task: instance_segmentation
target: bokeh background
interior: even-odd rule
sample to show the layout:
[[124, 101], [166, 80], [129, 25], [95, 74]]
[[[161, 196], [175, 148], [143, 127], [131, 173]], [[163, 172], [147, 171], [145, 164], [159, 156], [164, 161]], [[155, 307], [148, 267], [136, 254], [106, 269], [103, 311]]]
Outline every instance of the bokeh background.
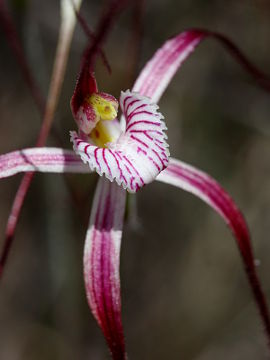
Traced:
[[[130, 214], [125, 224], [121, 257], [121, 270], [123, 301], [123, 316], [129, 359], [240, 360], [267, 359], [267, 345], [233, 237], [220, 218], [201, 201], [184, 192], [160, 183], [153, 183], [131, 198]], [[62, 175], [37, 174], [27, 197], [5, 273], [0, 285], [0, 360], [33, 360], [110, 359], [101, 333], [90, 313], [85, 298], [82, 274], [82, 256], [85, 233], [97, 178], [95, 175]], [[201, 45], [179, 71], [160, 102], [160, 108], [166, 118], [171, 154], [208, 172], [228, 190], [243, 211], [250, 227], [260, 276], [267, 296], [270, 300], [270, 94], [261, 89], [226, 52], [219, 44], [210, 39]], [[100, 88], [118, 97], [121, 89], [131, 88], [134, 77], [157, 48], [170, 36], [190, 27], [200, 27], [221, 32], [231, 38], [259, 68], [269, 73], [270, 49], [270, 2], [266, 0], [203, 0], [145, 0], [143, 15], [140, 22], [134, 22], [134, 9], [130, 9], [122, 13], [108, 39], [105, 49], [113, 71], [110, 77], [99, 61], [96, 73]], [[34, 145], [39, 129], [41, 119], [4, 35], [0, 31], [0, 153]], [[59, 1], [53, 0], [8, 1], [29, 62], [44, 94], [47, 93], [57, 39], [59, 23]], [[86, 39], [82, 30], [77, 25], [72, 46], [62, 94], [55, 118], [53, 131], [57, 136], [49, 136], [48, 145], [59, 146], [59, 140], [67, 148], [71, 148], [68, 131], [75, 128], [69, 105]], [[14, 195], [21, 179], [20, 175], [0, 181], [0, 245], [3, 245], [5, 226]], [[92, 30], [97, 24], [104, 1], [84, 1], [81, 12]], [[139, 47], [134, 39], [134, 23], [144, 32]]]

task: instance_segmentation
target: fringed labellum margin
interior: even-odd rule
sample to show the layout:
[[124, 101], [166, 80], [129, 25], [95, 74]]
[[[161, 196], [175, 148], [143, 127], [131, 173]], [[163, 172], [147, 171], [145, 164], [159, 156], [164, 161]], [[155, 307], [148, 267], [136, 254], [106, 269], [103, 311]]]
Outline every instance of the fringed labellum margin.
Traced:
[[[117, 119], [108, 122], [98, 115], [99, 119], [94, 121], [96, 126], [91, 129], [89, 134], [84, 132], [85, 126], [79, 129], [79, 134], [73, 131], [70, 133], [75, 152], [82, 158], [83, 162], [88, 163], [91, 170], [95, 171], [102, 176], [103, 174], [111, 181], [115, 181], [125, 189], [132, 193], [136, 192], [146, 184], [152, 182], [161, 171], [165, 169], [168, 164], [169, 152], [164, 131], [166, 127], [157, 105], [151, 103], [150, 99], [129, 91], [121, 92], [120, 101], [120, 106], [125, 119], [125, 130], [121, 131]], [[101, 138], [117, 140], [103, 143], [101, 148], [95, 142]], [[81, 122], [81, 117], [77, 122], [80, 127]], [[98, 131], [98, 139], [96, 139], [96, 131]]]

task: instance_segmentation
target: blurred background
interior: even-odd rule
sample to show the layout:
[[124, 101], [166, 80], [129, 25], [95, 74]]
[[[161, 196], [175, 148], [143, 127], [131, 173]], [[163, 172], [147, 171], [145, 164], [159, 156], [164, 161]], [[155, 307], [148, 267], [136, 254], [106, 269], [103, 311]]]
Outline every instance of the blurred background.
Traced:
[[[161, 183], [153, 183], [131, 198], [131, 213], [125, 224], [121, 257], [121, 270], [123, 301], [123, 316], [129, 359], [240, 360], [267, 359], [266, 339], [244, 273], [237, 247], [230, 232], [219, 217], [198, 199], [177, 189]], [[97, 179], [97, 175], [60, 175], [36, 174], [27, 198], [3, 279], [0, 284], [0, 360], [93, 359], [110, 359], [104, 340], [87, 306], [82, 275], [82, 255], [85, 234]], [[160, 108], [166, 119], [171, 155], [208, 172], [228, 190], [244, 213], [250, 228], [256, 257], [259, 261], [258, 271], [266, 294], [270, 300], [270, 115], [270, 94], [259, 88], [256, 84], [219, 44], [210, 39], [201, 45], [179, 71], [160, 102]], [[117, 97], [122, 89], [131, 88], [135, 76], [159, 46], [169, 37], [187, 28], [200, 27], [220, 32], [231, 38], [256, 65], [269, 74], [270, 48], [270, 2], [266, 0], [207, 0], [144, 0], [142, 19], [134, 22], [134, 16], [139, 16], [138, 9], [131, 7], [121, 14], [104, 47], [113, 71], [109, 76], [102, 63], [98, 63], [96, 74], [100, 89]], [[0, 153], [34, 145], [42, 121], [4, 34], [1, 30], [0, 35], [0, 140]], [[57, 40], [59, 23], [59, 0], [13, 0], [8, 3], [32, 70], [44, 94], [47, 94]], [[77, 26], [74, 36], [61, 98], [55, 117], [52, 133], [47, 144], [71, 149], [68, 131], [76, 128], [69, 105], [86, 39], [82, 30]], [[15, 192], [22, 178], [18, 176], [0, 181], [0, 247], [3, 243], [6, 223]], [[81, 13], [94, 30], [102, 10], [103, 1], [83, 1]], [[142, 33], [141, 44], [134, 38], [134, 25]]]

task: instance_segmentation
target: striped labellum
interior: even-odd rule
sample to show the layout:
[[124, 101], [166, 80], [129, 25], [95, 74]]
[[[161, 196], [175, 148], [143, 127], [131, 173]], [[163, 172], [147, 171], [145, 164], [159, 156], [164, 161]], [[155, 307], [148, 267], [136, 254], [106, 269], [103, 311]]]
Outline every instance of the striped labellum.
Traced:
[[[120, 105], [125, 121], [124, 130], [120, 130], [119, 122], [115, 119], [112, 121], [106, 121], [101, 119], [96, 128], [91, 133], [87, 135], [81, 131], [77, 132], [73, 131], [70, 132], [71, 138], [75, 152], [80, 156], [84, 163], [87, 163], [92, 171], [96, 171], [101, 177], [103, 174], [111, 181], [115, 181], [125, 189], [132, 193], [136, 192], [145, 185], [153, 181], [160, 172], [166, 168], [168, 164], [169, 154], [168, 145], [166, 142], [167, 135], [163, 132], [166, 128], [162, 115], [158, 110], [158, 106], [151, 103], [150, 99], [128, 90], [121, 93], [120, 100]], [[101, 137], [114, 140], [98, 145], [98, 141]]]

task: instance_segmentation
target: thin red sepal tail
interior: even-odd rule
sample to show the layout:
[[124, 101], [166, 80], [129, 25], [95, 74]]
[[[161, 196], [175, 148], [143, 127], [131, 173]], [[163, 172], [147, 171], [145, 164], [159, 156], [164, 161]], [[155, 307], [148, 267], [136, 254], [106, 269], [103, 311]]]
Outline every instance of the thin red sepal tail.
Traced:
[[178, 160], [171, 158], [168, 166], [157, 178], [157, 180], [175, 186], [193, 194], [204, 201], [218, 213], [224, 220], [232, 232], [236, 241], [243, 261], [244, 267], [257, 307], [259, 311], [268, 341], [268, 346], [270, 346], [270, 318], [268, 305], [257, 274], [255, 266], [255, 260], [252, 249], [249, 231], [245, 221], [240, 211], [226, 191], [212, 178], [207, 174], [197, 169]]

